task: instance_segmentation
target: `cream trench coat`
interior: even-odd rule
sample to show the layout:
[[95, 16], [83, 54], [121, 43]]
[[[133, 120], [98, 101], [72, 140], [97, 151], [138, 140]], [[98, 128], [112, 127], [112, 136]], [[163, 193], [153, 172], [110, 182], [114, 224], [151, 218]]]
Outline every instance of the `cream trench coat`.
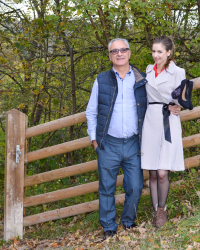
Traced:
[[[180, 117], [172, 114], [170, 114], [169, 119], [172, 143], [165, 140], [163, 123], [162, 104], [152, 104], [148, 105], [144, 121], [142, 133], [141, 156], [141, 165], [142, 169], [153, 170], [161, 169], [165, 170], [178, 171], [182, 171], [185, 169], [184, 165], [184, 161], [182, 139], [182, 131], [181, 126]], [[146, 70], [147, 76], [146, 78], [148, 82], [146, 85], [146, 87], [148, 102], [163, 102], [168, 104], [171, 100], [178, 104], [178, 102], [172, 99], [171, 94], [172, 91], [181, 84], [181, 81], [186, 78], [185, 74], [185, 70], [175, 65], [174, 61], [171, 61], [168, 68], [161, 72], [155, 79], [155, 72], [153, 69], [154, 65], [149, 65]]]

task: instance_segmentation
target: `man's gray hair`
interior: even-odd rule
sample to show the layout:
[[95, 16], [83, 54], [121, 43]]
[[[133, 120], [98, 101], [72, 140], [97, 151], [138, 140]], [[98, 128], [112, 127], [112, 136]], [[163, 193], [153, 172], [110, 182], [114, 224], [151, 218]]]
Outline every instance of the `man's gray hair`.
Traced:
[[110, 48], [113, 42], [118, 41], [123, 41], [126, 45], [127, 43], [128, 48], [130, 49], [130, 48], [129, 44], [127, 40], [122, 38], [114, 38], [116, 39], [112, 39], [109, 43], [108, 46], [108, 50], [110, 53]]

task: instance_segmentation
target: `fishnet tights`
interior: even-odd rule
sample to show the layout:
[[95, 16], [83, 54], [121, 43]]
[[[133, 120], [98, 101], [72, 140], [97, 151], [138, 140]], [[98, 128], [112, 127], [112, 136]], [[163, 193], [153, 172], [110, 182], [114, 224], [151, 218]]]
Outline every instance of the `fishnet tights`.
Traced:
[[151, 170], [149, 171], [150, 175], [150, 189], [152, 202], [154, 210], [156, 210], [156, 206], [158, 205], [158, 207], [164, 207], [166, 203], [169, 189], [169, 171], [167, 170]]

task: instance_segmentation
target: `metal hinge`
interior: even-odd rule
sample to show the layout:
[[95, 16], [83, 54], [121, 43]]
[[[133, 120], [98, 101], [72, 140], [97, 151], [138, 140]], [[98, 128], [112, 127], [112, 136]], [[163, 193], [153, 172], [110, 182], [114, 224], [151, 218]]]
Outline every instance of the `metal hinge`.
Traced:
[[20, 159], [21, 152], [20, 147], [20, 145], [16, 145], [16, 163], [19, 163]]

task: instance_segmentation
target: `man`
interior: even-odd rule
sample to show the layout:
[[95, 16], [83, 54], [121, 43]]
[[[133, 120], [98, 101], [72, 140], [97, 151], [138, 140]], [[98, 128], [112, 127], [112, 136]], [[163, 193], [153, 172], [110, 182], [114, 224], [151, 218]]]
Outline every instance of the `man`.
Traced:
[[[145, 74], [141, 72], [135, 67], [129, 65], [129, 61], [131, 53], [127, 39], [115, 38], [108, 45], [109, 57], [113, 65], [112, 69], [98, 75], [95, 81], [87, 108], [86, 113], [88, 128], [88, 133], [97, 154], [99, 178], [99, 218], [104, 230], [104, 238], [115, 235], [117, 229], [115, 200], [114, 195], [116, 187], [116, 179], [121, 165], [124, 175], [123, 186], [126, 193], [123, 212], [121, 218], [121, 222], [124, 228], [129, 229], [136, 226], [135, 221], [137, 209], [143, 186], [143, 173], [141, 169], [140, 150], [142, 126], [147, 105], [146, 91], [145, 86], [146, 83]], [[181, 109], [177, 106], [171, 106], [172, 109]]]

